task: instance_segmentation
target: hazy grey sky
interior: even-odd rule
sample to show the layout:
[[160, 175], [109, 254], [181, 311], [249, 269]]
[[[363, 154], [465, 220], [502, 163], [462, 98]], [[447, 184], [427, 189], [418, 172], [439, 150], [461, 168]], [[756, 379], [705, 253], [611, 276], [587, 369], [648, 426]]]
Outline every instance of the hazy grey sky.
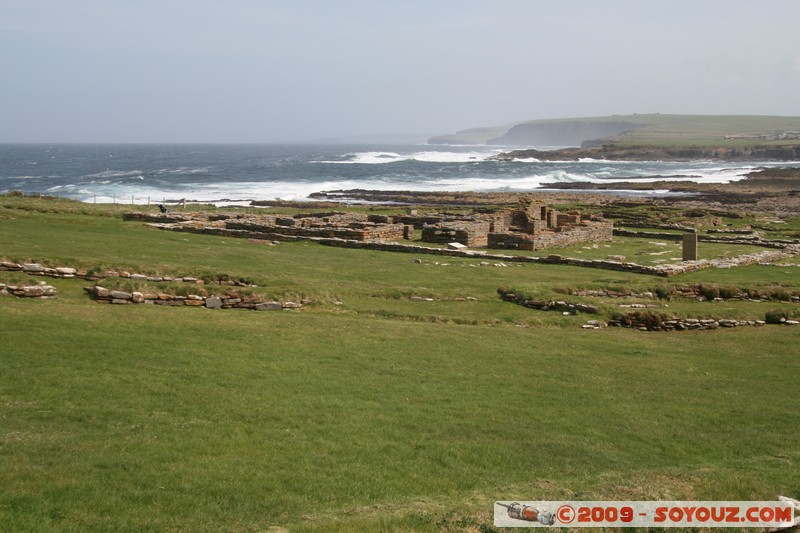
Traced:
[[800, 0], [673, 0], [663, 1], [539, 0], [347, 0], [325, 1], [283, 0], [0, 0], [0, 142], [265, 142], [345, 135], [396, 132], [446, 133], [469, 127], [501, 124], [525, 119], [658, 112], [664, 113], [800, 115]]

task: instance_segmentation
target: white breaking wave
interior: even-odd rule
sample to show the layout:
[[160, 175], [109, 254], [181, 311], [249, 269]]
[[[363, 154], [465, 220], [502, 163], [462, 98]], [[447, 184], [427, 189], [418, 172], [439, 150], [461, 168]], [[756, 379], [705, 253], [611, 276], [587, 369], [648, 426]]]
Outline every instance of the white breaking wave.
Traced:
[[458, 163], [481, 162], [500, 152], [500, 150], [490, 152], [480, 151], [462, 152], [424, 151], [407, 154], [401, 154], [393, 152], [384, 152], [376, 151], [345, 154], [343, 160], [331, 160], [315, 161], [315, 163], [332, 164], [386, 164], [407, 161], [415, 161], [431, 163]]
[[[528, 192], [543, 188], [552, 183], [615, 183], [627, 181], [645, 182], [664, 181], [688, 181], [712, 183], [723, 183], [743, 178], [752, 168], [727, 169], [722, 167], [710, 169], [677, 169], [671, 177], [631, 177], [610, 179], [603, 177], [608, 171], [599, 172], [600, 176], [555, 169], [537, 174], [523, 175], [482, 176], [478, 175], [432, 179], [430, 177], [399, 181], [379, 177], [364, 179], [350, 179], [257, 181], [198, 183], [183, 183], [178, 187], [170, 190], [133, 182], [122, 182], [109, 180], [95, 181], [90, 187], [69, 185], [53, 187], [47, 192], [89, 201], [144, 204], [177, 201], [183, 199], [205, 202], [224, 200], [243, 202], [251, 200], [308, 200], [311, 193], [354, 189], [377, 190], [404, 190], [427, 191]], [[659, 194], [665, 191], [636, 191], [637, 194]]]
[[214, 169], [211, 167], [179, 167], [177, 168], [168, 168], [160, 169], [155, 173], [162, 174], [186, 175], [208, 173]]
[[140, 170], [121, 171], [115, 170], [108, 170], [100, 172], [94, 174], [90, 174], [85, 177], [92, 178], [114, 178], [134, 176], [140, 176], [144, 172]]

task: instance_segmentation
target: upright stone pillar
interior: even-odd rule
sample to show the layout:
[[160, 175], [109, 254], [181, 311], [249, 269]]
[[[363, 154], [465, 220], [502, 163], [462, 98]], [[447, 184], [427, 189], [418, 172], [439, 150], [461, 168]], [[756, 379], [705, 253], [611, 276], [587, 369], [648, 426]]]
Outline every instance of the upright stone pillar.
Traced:
[[696, 233], [686, 233], [683, 235], [682, 258], [683, 261], [692, 261], [697, 260], [697, 247], [698, 239]]

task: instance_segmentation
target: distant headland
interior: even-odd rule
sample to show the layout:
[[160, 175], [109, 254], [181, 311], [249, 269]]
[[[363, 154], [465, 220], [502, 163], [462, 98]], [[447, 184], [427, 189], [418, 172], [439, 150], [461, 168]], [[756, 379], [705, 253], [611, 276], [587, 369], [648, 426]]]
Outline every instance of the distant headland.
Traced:
[[741, 160], [800, 160], [800, 117], [741, 115], [689, 115], [635, 114], [610, 116], [524, 121], [501, 126], [467, 129], [454, 134], [431, 137], [428, 142], [432, 144], [466, 144], [529, 147], [562, 147], [555, 150], [517, 150], [501, 155], [500, 159], [535, 158], [541, 160], [573, 160], [584, 158], [627, 160], [681, 160], [704, 159]]

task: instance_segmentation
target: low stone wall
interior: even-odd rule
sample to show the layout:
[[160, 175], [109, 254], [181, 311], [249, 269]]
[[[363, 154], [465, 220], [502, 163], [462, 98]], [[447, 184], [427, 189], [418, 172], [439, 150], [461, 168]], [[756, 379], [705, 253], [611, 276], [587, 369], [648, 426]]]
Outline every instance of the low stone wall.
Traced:
[[[776, 301], [767, 290], [753, 290], [749, 292], [737, 292], [729, 297], [720, 296], [708, 297], [703, 294], [705, 289], [699, 284], [694, 285], [670, 287], [672, 291], [663, 297], [680, 297], [694, 299], [700, 301], [716, 302], [725, 301], [742, 301], [757, 302]], [[623, 292], [607, 289], [601, 290], [572, 290], [569, 295], [587, 297], [655, 299], [659, 297], [654, 291], [634, 292], [636, 291]], [[800, 295], [794, 294], [788, 294], [786, 299], [781, 300], [800, 304]], [[726, 289], [722, 287], [713, 287], [719, 292]]]
[[[769, 248], [781, 249], [793, 244], [800, 244], [800, 241], [787, 239], [763, 239], [757, 235], [744, 235], [734, 234], [730, 236], [718, 235], [698, 235], [698, 242], [714, 243], [733, 244], [751, 245]], [[682, 241], [684, 233], [649, 232], [628, 230], [619, 228], [614, 228], [613, 235], [619, 236], [645, 238], [676, 241]]]
[[773, 263], [780, 260], [793, 257], [800, 253], [800, 246], [796, 245], [791, 245], [778, 250], [767, 250], [763, 251], [730, 258], [706, 260], [684, 261], [673, 264], [663, 264], [651, 267], [660, 273], [657, 275], [671, 276], [683, 273], [701, 270], [709, 268], [730, 268], [734, 267], [765, 263]]
[[145, 291], [141, 292], [130, 292], [111, 289], [96, 285], [83, 289], [98, 303], [125, 305], [130, 304], [146, 304], [172, 306], [204, 307], [210, 309], [237, 309], [262, 310], [273, 310], [294, 309], [302, 307], [302, 303], [292, 302], [281, 302], [237, 295], [206, 296], [196, 295], [179, 296], [160, 292]]
[[0, 283], [0, 296], [9, 295], [24, 298], [33, 298], [52, 299], [56, 297], [56, 288], [42, 282], [37, 285], [9, 285]]
[[[16, 263], [3, 260], [0, 264], [0, 271], [21, 272], [30, 275], [57, 278], [77, 278], [89, 280], [97, 280], [116, 277], [153, 282], [171, 282], [201, 284], [206, 284], [205, 280], [190, 276], [173, 277], [167, 276], [154, 276], [124, 271], [109, 271], [95, 272], [63, 266], [53, 268], [45, 266], [39, 263]], [[210, 284], [228, 286], [252, 287], [252, 284], [238, 280], [219, 280], [211, 281]]]
[[[616, 236], [634, 237], [677, 241], [681, 241], [683, 237], [683, 233], [654, 232], [652, 231], [638, 231], [619, 228], [613, 228], [613, 235]], [[685, 232], [689, 234], [694, 232]]]
[[731, 328], [747, 326], [764, 326], [766, 321], [760, 320], [711, 319], [698, 319], [690, 318], [682, 319], [676, 318], [664, 321], [659, 324], [654, 324], [633, 318], [629, 320], [612, 320], [608, 322], [608, 326], [613, 327], [625, 327], [637, 329], [643, 331], [675, 331], [698, 330], [712, 330], [722, 328]]
[[667, 277], [683, 273], [710, 268], [725, 268], [742, 265], [774, 262], [781, 259], [792, 257], [800, 253], [800, 247], [792, 247], [779, 251], [764, 251], [728, 259], [694, 261], [648, 266], [604, 260], [588, 260], [564, 257], [559, 255], [550, 255], [544, 258], [529, 256], [514, 256], [442, 249], [395, 243], [366, 243], [354, 241], [331, 239], [323, 239], [316, 242], [331, 246], [422, 254], [430, 254], [461, 257], [483, 258], [511, 262], [556, 264], [621, 271]]
[[523, 295], [518, 293], [512, 292], [499, 288], [497, 291], [501, 298], [505, 301], [517, 304], [528, 308], [545, 311], [558, 311], [569, 314], [584, 313], [594, 314], [598, 312], [597, 307], [591, 305], [580, 303], [572, 303], [564, 301], [540, 300], [530, 299]]
[[[386, 224], [367, 222], [351, 222], [348, 226], [320, 225], [306, 225], [299, 223], [295, 225], [270, 225], [257, 221], [226, 221], [225, 228], [231, 230], [241, 230], [262, 234], [279, 234], [297, 237], [340, 238], [362, 241], [384, 241], [403, 240], [406, 235], [403, 224]], [[294, 221], [298, 219], [287, 219]]]

